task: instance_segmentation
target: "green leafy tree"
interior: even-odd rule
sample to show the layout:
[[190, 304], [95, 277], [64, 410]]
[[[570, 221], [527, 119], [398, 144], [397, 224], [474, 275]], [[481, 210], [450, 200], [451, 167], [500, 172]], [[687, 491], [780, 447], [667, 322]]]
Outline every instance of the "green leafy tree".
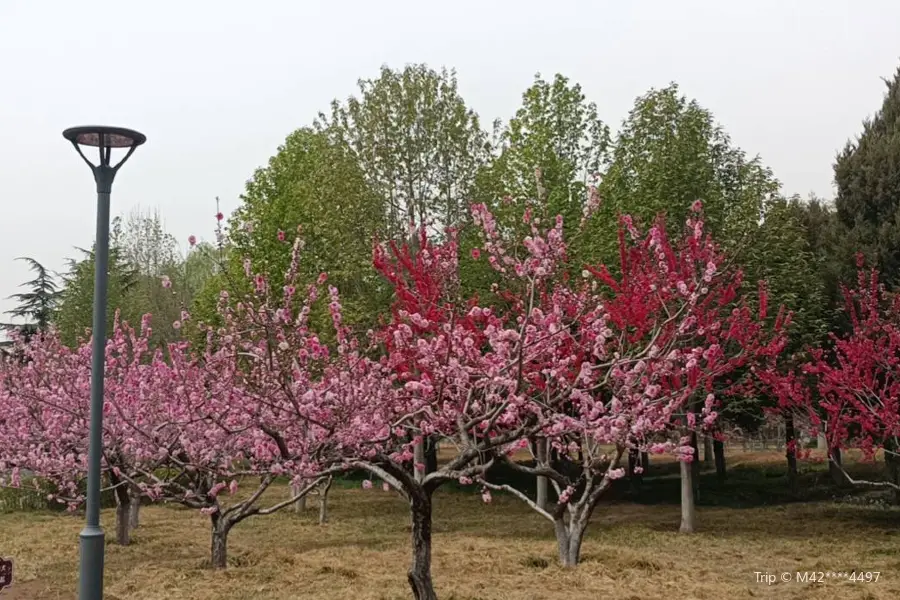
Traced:
[[131, 319], [150, 313], [153, 326], [152, 342], [159, 342], [165, 339], [172, 339], [178, 335], [172, 327], [173, 323], [180, 320], [181, 310], [191, 305], [192, 287], [183, 285], [178, 285], [168, 288], [161, 285], [162, 279], [178, 282], [184, 277], [184, 261], [177, 240], [165, 230], [162, 217], [158, 210], [147, 210], [135, 209], [120, 221], [120, 230], [117, 234], [117, 246], [123, 261], [133, 275], [133, 279], [118, 308]]
[[[886, 82], [887, 90], [880, 110], [871, 118], [863, 121], [863, 130], [856, 140], [849, 141], [838, 156], [834, 166], [837, 195], [834, 203], [838, 219], [846, 229], [849, 242], [868, 256], [869, 262], [880, 270], [882, 281], [894, 289], [900, 284], [900, 67], [892, 80]], [[852, 255], [843, 258], [848, 266], [852, 263]]]
[[[488, 205], [497, 220], [500, 230], [513, 239], [521, 239], [529, 225], [522, 222], [522, 205], [528, 205], [536, 218], [547, 220], [563, 215], [566, 238], [570, 243], [570, 252], [577, 252], [579, 239], [577, 233], [588, 199], [588, 186], [605, 166], [610, 137], [608, 128], [598, 117], [596, 105], [587, 100], [580, 85], [557, 73], [550, 82], [537, 74], [533, 83], [522, 95], [522, 104], [507, 124], [495, 122], [491, 159], [478, 170], [473, 198]], [[496, 275], [485, 262], [472, 259], [469, 252], [478, 242], [476, 233], [465, 230], [461, 240], [463, 247], [461, 274], [464, 289], [488, 297]]]
[[[796, 196], [791, 199], [791, 208], [799, 221], [807, 241], [807, 247], [812, 254], [812, 264], [822, 282], [822, 302], [824, 317], [827, 322], [824, 330], [837, 332], [842, 330], [845, 326], [846, 313], [843, 309], [843, 298], [840, 288], [841, 281], [851, 281], [855, 276], [855, 269], [851, 270], [846, 258], [854, 255], [856, 250], [843, 225], [838, 218], [833, 202], [818, 197], [813, 194], [805, 201]], [[827, 335], [815, 343], [829, 343]]]
[[[459, 92], [455, 72], [444, 69], [438, 72], [421, 63], [396, 70], [383, 66], [377, 80], [359, 80], [359, 97], [351, 97], [345, 103], [333, 102], [330, 116], [320, 114], [315, 126], [338, 146], [349, 148], [369, 187], [383, 203], [384, 228], [386, 240], [413, 243], [412, 226], [425, 226], [433, 236], [440, 237], [447, 228], [461, 226], [469, 220], [468, 208], [479, 167], [487, 160], [489, 151], [486, 134], [481, 128], [477, 115], [467, 107]], [[428, 465], [433, 468], [436, 457], [432, 446]], [[383, 309], [388, 302], [378, 302]]]
[[[522, 95], [522, 104], [506, 125], [495, 123], [492, 160], [480, 169], [476, 179], [475, 198], [490, 207], [501, 232], [513, 240], [521, 240], [528, 236], [531, 225], [522, 221], [523, 206], [529, 207], [533, 219], [549, 222], [559, 215], [563, 217], [564, 236], [569, 242], [569, 252], [577, 266], [582, 240], [578, 234], [592, 194], [588, 189], [606, 163], [610, 138], [609, 129], [598, 116], [596, 104], [587, 100], [580, 86], [559, 73], [549, 82], [537, 74], [532, 84]], [[468, 294], [475, 293], [491, 304], [502, 304], [505, 300], [494, 292], [491, 284], [499, 283], [496, 272], [469, 252], [480, 245], [476, 231], [465, 231], [461, 240], [463, 248], [460, 271], [462, 289]], [[539, 476], [537, 502], [544, 507], [548, 496], [548, 480]], [[534, 439], [538, 453], [543, 455], [548, 450], [545, 440]]]
[[550, 82], [537, 74], [533, 84], [522, 94], [522, 105], [504, 127], [500, 122], [495, 123], [493, 150], [494, 158], [478, 172], [476, 193], [477, 199], [491, 207], [502, 228], [520, 228], [525, 226], [521, 221], [522, 205], [530, 205], [535, 217], [547, 220], [562, 214], [568, 240], [575, 239], [574, 233], [581, 221], [588, 197], [588, 187], [605, 166], [610, 140], [609, 128], [598, 117], [596, 104], [587, 101], [580, 85], [557, 73]]
[[392, 240], [406, 240], [409, 234], [409, 223], [429, 223], [438, 234], [447, 226], [455, 226], [468, 218], [468, 206], [477, 170], [487, 157], [487, 140], [476, 114], [467, 107], [459, 92], [455, 72], [444, 70], [438, 72], [422, 64], [408, 65], [401, 72], [383, 66], [378, 79], [358, 81], [360, 97], [350, 97], [345, 103], [333, 102], [330, 116], [321, 113], [315, 126], [337, 143], [349, 147], [370, 188], [384, 201], [387, 231]]
[[[95, 263], [94, 246], [89, 250], [80, 247], [76, 249], [82, 257], [67, 259], [67, 271], [62, 274], [62, 285], [53, 321], [59, 330], [63, 342], [72, 346], [89, 333], [92, 326]], [[120, 311], [122, 318], [134, 323], [141, 318], [140, 309], [128, 305], [127, 300], [130, 293], [135, 290], [140, 280], [140, 272], [127, 258], [123, 245], [123, 218], [115, 217], [111, 224], [109, 246], [109, 268], [107, 292], [107, 330], [111, 327], [115, 311]]]
[[[499, 202], [504, 196], [518, 204], [527, 203], [533, 205], [537, 216], [548, 219], [562, 213], [567, 223], [577, 224], [584, 208], [588, 181], [604, 167], [609, 141], [609, 128], [598, 118], [596, 105], [586, 100], [580, 85], [557, 73], [550, 83], [537, 74], [533, 84], [523, 93], [521, 106], [505, 128], [495, 123], [495, 159], [479, 173], [479, 200], [501, 209], [511, 203]], [[508, 212], [522, 213], [520, 208]]]
[[[746, 243], [739, 257], [747, 288], [761, 281], [765, 283], [772, 306], [768, 311], [770, 326], [777, 317], [777, 306], [783, 305], [792, 312], [789, 343], [784, 356], [796, 356], [798, 362], [803, 359], [803, 353], [809, 348], [820, 344], [826, 339], [831, 315], [823, 268], [825, 259], [818, 253], [807, 233], [804, 218], [807, 208], [798, 198], [778, 198], [770, 200], [767, 204], [764, 217], [753, 237], [753, 243]], [[727, 407], [726, 416], [745, 430], [753, 430], [764, 421], [762, 406], [772, 406], [774, 398], [734, 398]]]
[[[233, 215], [229, 225], [228, 271], [241, 274], [243, 258], [249, 258], [253, 271], [281, 275], [289, 269], [291, 258], [291, 245], [300, 226], [304, 245], [300, 267], [303, 281], [312, 281], [322, 272], [327, 273], [330, 282], [340, 289], [348, 323], [371, 325], [377, 314], [388, 306], [388, 289], [372, 267], [372, 243], [385, 232], [385, 203], [367, 181], [354, 153], [344, 144], [310, 128], [302, 128], [289, 135], [267, 166], [256, 171], [248, 183], [240, 206]], [[244, 281], [244, 277], [236, 277], [232, 287]], [[273, 281], [273, 285], [284, 285], [282, 279]]]
[[218, 275], [220, 268], [220, 259], [218, 250], [213, 244], [206, 242], [200, 242], [182, 259], [180, 272], [181, 286], [185, 289], [182, 293], [184, 306], [191, 306], [199, 294], [208, 287], [208, 282]]
[[125, 259], [135, 267], [140, 273], [157, 278], [170, 273], [173, 266], [179, 263], [181, 259], [178, 242], [174, 237], [166, 231], [161, 214], [157, 209], [145, 210], [136, 208], [120, 221], [119, 245]]
[[771, 171], [756, 157], [749, 159], [743, 151], [733, 145], [729, 137], [710, 112], [680, 93], [675, 83], [661, 90], [653, 89], [637, 99], [617, 136], [612, 153], [612, 160], [600, 186], [601, 206], [591, 223], [593, 253], [607, 259], [614, 255], [615, 241], [613, 234], [619, 214], [631, 214], [639, 224], [648, 224], [661, 213], [680, 220], [695, 200], [702, 200], [709, 230], [725, 244], [735, 248], [752, 241], [765, 209], [765, 203], [777, 193], [779, 186]]
[[[121, 318], [136, 325], [145, 314], [150, 314], [153, 327], [151, 341], [157, 343], [178, 338], [182, 334], [175, 323], [180, 321], [182, 310], [191, 308], [194, 299], [214, 272], [212, 253], [214, 247], [201, 243], [184, 257], [176, 239], [165, 230], [162, 217], [158, 211], [136, 209], [124, 217], [116, 217], [112, 223], [110, 239], [110, 263], [108, 289], [108, 328], [116, 310], [120, 312]], [[70, 260], [54, 319], [64, 342], [72, 345], [92, 327], [94, 271], [94, 252], [80, 249], [83, 258]]]
[[808, 237], [804, 221], [804, 214], [807, 209], [798, 197], [788, 199], [778, 197], [767, 202], [764, 218], [755, 235], [755, 243], [746, 243], [746, 250], [740, 254], [740, 263], [744, 269], [747, 282], [752, 285], [765, 280], [770, 297], [779, 304], [783, 304], [792, 311], [792, 330], [789, 353], [800, 352], [823, 341], [828, 331], [830, 307], [827, 302], [826, 280], [823, 274], [826, 257], [817, 252], [812, 240]]
[[[82, 259], [68, 259], [68, 271], [62, 275], [63, 285], [60, 294], [54, 321], [60, 333], [61, 340], [68, 346], [73, 346], [89, 335], [92, 325], [95, 263], [93, 250], [79, 249]], [[110, 252], [107, 297], [107, 330], [111, 330], [113, 320], [116, 310], [120, 310], [122, 318], [136, 324], [141, 315], [137, 313], [130, 314], [124, 300], [137, 283], [138, 274], [124, 259], [120, 248], [111, 243]]]
[[[623, 123], [614, 143], [610, 163], [599, 186], [601, 204], [588, 225], [582, 255], [587, 259], [610, 263], [617, 253], [616, 224], [621, 215], [630, 214], [638, 226], [645, 228], [660, 215], [667, 216], [672, 232], [696, 200], [701, 201], [708, 229], [744, 269], [746, 285], [755, 287], [760, 278], [768, 278], [773, 301], [795, 305], [789, 308], [799, 312], [797, 330], [803, 332], [797, 339], [815, 337], [822, 325], [817, 305], [821, 300], [821, 281], [811, 273], [812, 257], [803, 228], [786, 201], [779, 199], [779, 182], [758, 157], [750, 157], [734, 144], [710, 111], [683, 95], [675, 83], [663, 89], [652, 89], [639, 98]], [[755, 426], [769, 400], [765, 398], [743, 398], [735, 401], [726, 411], [727, 417], [746, 427]], [[724, 475], [724, 453], [718, 444], [716, 454], [719, 472]]]

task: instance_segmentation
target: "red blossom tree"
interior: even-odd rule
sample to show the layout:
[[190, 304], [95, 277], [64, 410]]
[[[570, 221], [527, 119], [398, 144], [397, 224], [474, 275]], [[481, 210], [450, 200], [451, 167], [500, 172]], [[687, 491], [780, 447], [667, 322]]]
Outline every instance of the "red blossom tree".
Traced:
[[[523, 335], [524, 324], [506, 321], [491, 308], [479, 306], [476, 299], [460, 300], [457, 294], [458, 245], [453, 231], [444, 243], [435, 244], [421, 231], [415, 245], [376, 247], [374, 266], [393, 284], [397, 295], [391, 320], [370, 337], [380, 351], [373, 360], [360, 357], [350, 378], [359, 386], [369, 379], [383, 380], [391, 384], [365, 396], [367, 404], [357, 417], [345, 419], [346, 427], [337, 431], [346, 468], [363, 469], [397, 490], [410, 503], [413, 558], [408, 577], [415, 599], [426, 600], [436, 598], [431, 576], [431, 533], [433, 493], [451, 479], [470, 485], [501, 457], [522, 447], [525, 437], [539, 430], [538, 410], [523, 391], [526, 386], [522, 376], [527, 364], [544, 362], [553, 334]], [[434, 436], [456, 447], [456, 456], [428, 474], [414, 452], [426, 436]], [[333, 372], [328, 377], [346, 378], [346, 372]], [[483, 498], [490, 502], [489, 490], [484, 489]], [[412, 473], [406, 466], [413, 461]]]
[[[549, 478], [560, 500], [549, 510], [512, 487], [481, 480], [486, 487], [513, 493], [554, 524], [562, 565], [577, 565], [584, 533], [596, 504], [613, 481], [626, 475], [621, 460], [629, 451], [674, 452], [682, 462], [683, 531], [693, 530], [693, 499], [689, 463], [694, 458], [689, 435], [694, 431], [713, 428], [718, 415], [715, 383], [740, 368], [783, 351], [785, 318], [779, 318], [772, 333], [764, 329], [766, 297], [762, 297], [762, 315], [756, 315], [737, 297], [742, 274], [728, 266], [727, 258], [704, 232], [698, 203], [681, 243], [670, 243], [661, 220], [643, 237], [625, 216], [620, 231], [620, 275], [615, 278], [605, 266], [587, 267], [578, 283], [556, 276], [567, 268], [560, 220], [543, 235], [533, 222], [532, 235], [524, 240], [525, 256], [518, 258], [505, 251], [491, 217], [484, 207], [476, 207], [476, 219], [485, 231], [485, 248], [492, 266], [506, 278], [503, 286], [511, 295], [506, 321], [519, 324], [527, 348], [541, 347], [534, 359], [520, 363], [520, 390], [537, 409], [542, 435], [563, 459], [554, 461], [531, 445], [535, 466], [529, 467], [500, 458], [516, 471]], [[650, 443], [661, 435], [669, 435], [669, 442]]]
[[[900, 364], [900, 296], [887, 292], [875, 270], [865, 269], [860, 258], [856, 286], [842, 289], [851, 327], [845, 335], [833, 335], [831, 348], [813, 350], [813, 360], [804, 366], [806, 388], [799, 385], [790, 388], [782, 381], [782, 396], [795, 402], [805, 403], [814, 424], [824, 426], [832, 466], [838, 469], [847, 481], [856, 485], [890, 488], [900, 495], [900, 456], [900, 380], [897, 375]], [[883, 451], [891, 476], [884, 481], [858, 480], [849, 475], [836, 457], [839, 448], [860, 448], [869, 459], [879, 450]], [[799, 375], [791, 374], [790, 380], [800, 379]]]

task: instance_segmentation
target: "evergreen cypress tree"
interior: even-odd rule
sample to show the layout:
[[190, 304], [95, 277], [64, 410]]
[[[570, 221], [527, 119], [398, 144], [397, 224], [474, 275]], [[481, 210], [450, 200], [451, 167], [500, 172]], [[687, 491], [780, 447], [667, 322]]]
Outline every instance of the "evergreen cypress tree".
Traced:
[[0, 328], [6, 331], [12, 331], [17, 330], [28, 338], [38, 332], [46, 330], [52, 320], [57, 299], [59, 294], [54, 275], [35, 259], [26, 257], [16, 259], [25, 261], [29, 264], [30, 270], [35, 273], [35, 278], [23, 284], [19, 287], [28, 287], [28, 291], [10, 295], [8, 299], [14, 300], [18, 303], [16, 307], [4, 313], [23, 322], [0, 324]]
[[[870, 264], [880, 269], [883, 282], [895, 289], [900, 283], [900, 68], [891, 81], [885, 81], [887, 89], [881, 109], [871, 118], [863, 121], [863, 131], [855, 141], [849, 141], [837, 158], [834, 168], [838, 192], [835, 202], [838, 219], [848, 231], [848, 242], [868, 256]], [[852, 257], [847, 255], [845, 262], [850, 265]]]

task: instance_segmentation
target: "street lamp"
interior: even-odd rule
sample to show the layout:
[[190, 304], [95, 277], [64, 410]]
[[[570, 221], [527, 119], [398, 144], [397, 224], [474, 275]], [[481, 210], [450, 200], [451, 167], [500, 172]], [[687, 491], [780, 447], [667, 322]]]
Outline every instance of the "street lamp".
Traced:
[[[80, 535], [80, 557], [79, 600], [102, 600], [105, 534], [100, 525], [100, 497], [102, 442], [102, 419], [104, 399], [104, 380], [109, 239], [110, 201], [111, 186], [118, 170], [138, 147], [147, 140], [142, 133], [123, 128], [99, 126], [83, 126], [66, 129], [62, 135], [72, 143], [78, 153], [91, 169], [96, 183], [97, 195], [97, 214], [94, 264], [95, 272], [93, 307], [91, 387], [86, 524]], [[99, 148], [99, 164], [92, 163], [83, 153], [81, 146]], [[111, 165], [112, 148], [128, 149], [118, 164]]]

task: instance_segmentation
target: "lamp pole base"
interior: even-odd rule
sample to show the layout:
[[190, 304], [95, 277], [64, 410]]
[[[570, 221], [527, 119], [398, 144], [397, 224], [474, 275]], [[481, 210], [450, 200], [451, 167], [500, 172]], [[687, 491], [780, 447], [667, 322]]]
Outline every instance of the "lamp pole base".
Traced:
[[79, 584], [79, 600], [102, 600], [103, 594], [103, 583], [105, 536], [104, 530], [99, 526], [88, 525], [80, 532], [80, 550], [81, 554]]

